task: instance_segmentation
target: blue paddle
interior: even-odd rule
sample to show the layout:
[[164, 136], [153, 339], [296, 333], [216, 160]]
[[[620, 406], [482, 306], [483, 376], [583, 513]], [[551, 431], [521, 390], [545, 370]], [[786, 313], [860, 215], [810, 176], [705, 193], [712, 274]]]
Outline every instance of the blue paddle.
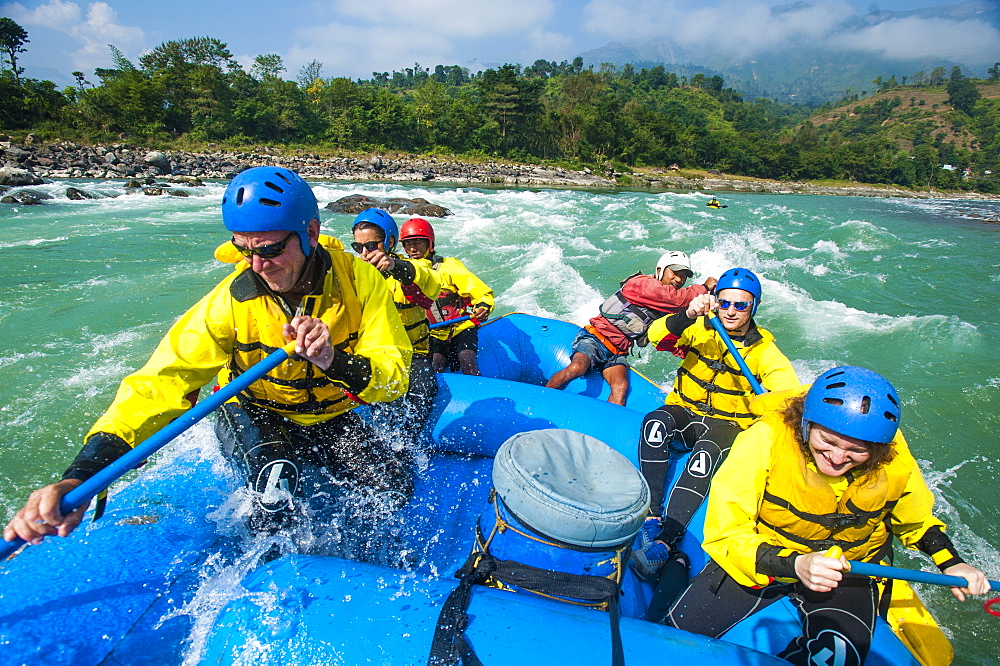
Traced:
[[[968, 581], [963, 577], [932, 573], [864, 562], [850, 560], [850, 572], [871, 577], [892, 578], [914, 582], [953, 587], [968, 587]], [[1000, 591], [1000, 581], [989, 580], [990, 590]]]
[[[963, 577], [932, 573], [852, 560], [848, 560], [850, 573], [879, 578], [889, 578], [921, 583], [952, 587], [967, 587], [969, 582]], [[840, 547], [833, 546], [823, 554], [828, 557], [839, 558], [844, 553]], [[1000, 591], [1000, 581], [989, 581], [991, 590]]]
[[[289, 358], [295, 349], [296, 341], [291, 341], [284, 347], [273, 352], [219, 390], [197, 404], [146, 440], [64, 495], [60, 503], [60, 511], [64, 516], [86, 503], [126, 473], [136, 467], [169, 442], [273, 369]], [[27, 543], [19, 537], [10, 542], [0, 541], [0, 560], [4, 559]]]
[[706, 315], [707, 317], [738, 365], [756, 395], [762, 394], [766, 392], [757, 380], [736, 348], [731, 339], [728, 333], [713, 311], [711, 311]]
[[[429, 325], [429, 329], [435, 329], [451, 325], [472, 319], [472, 315], [467, 315], [465, 316], [459, 317], [435, 323]], [[478, 326], [485, 324], [487, 320], [481, 321], [477, 320], [473, 322]]]

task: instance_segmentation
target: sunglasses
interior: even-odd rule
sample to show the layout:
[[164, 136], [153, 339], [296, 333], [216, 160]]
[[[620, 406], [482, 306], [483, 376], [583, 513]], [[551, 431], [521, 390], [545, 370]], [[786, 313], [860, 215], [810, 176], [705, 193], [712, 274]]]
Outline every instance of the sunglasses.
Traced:
[[720, 310], [728, 310], [732, 306], [739, 312], [743, 312], [753, 304], [753, 301], [739, 301], [719, 300], [718, 303]]
[[356, 242], [351, 242], [351, 246], [354, 251], [359, 254], [364, 250], [367, 250], [368, 252], [372, 252], [378, 249], [381, 241], [370, 241], [363, 243], [354, 241]]
[[235, 238], [230, 240], [233, 245], [242, 256], [249, 259], [255, 254], [264, 259], [272, 259], [281, 255], [292, 238], [296, 236], [296, 232], [291, 232], [284, 240], [275, 243], [259, 246], [255, 248], [248, 248], [237, 244]]

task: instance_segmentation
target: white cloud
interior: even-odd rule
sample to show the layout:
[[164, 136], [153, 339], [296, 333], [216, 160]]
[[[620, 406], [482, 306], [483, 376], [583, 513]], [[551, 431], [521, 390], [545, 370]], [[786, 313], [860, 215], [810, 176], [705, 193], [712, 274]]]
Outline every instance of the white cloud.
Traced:
[[62, 2], [58, 0], [51, 1], [32, 10], [19, 3], [8, 3], [0, 6], [0, 15], [6, 16], [23, 25], [44, 27], [60, 31], [67, 31], [80, 22], [81, 14], [79, 5], [73, 2]]
[[652, 40], [663, 38], [679, 46], [698, 47], [711, 46], [728, 54], [741, 55], [775, 49], [794, 43], [809, 42], [824, 38], [841, 22], [853, 15], [851, 7], [842, 0], [811, 4], [791, 5], [784, 11], [771, 11], [774, 3], [761, 0], [723, 0], [710, 6], [685, 0], [591, 0], [584, 8], [584, 30], [613, 41]]
[[362, 22], [418, 32], [428, 30], [439, 38], [445, 37], [470, 39], [517, 33], [530, 30], [548, 21], [555, 9], [553, 0], [508, 0], [488, 2], [476, 2], [472, 0], [344, 0], [334, 0], [332, 7], [336, 14], [357, 19]]
[[942, 19], [923, 19], [911, 17], [891, 20], [850, 33], [833, 35], [827, 43], [833, 48], [875, 52], [889, 58], [902, 59], [911, 59], [930, 53], [974, 66], [991, 64], [1000, 59], [1000, 31], [983, 22], [973, 20], [957, 21]]
[[0, 6], [0, 13], [28, 27], [45, 27], [63, 33], [72, 39], [76, 50], [68, 49], [73, 68], [87, 70], [100, 66], [105, 66], [111, 63], [108, 44], [113, 44], [124, 52], [131, 52], [140, 48], [146, 38], [142, 28], [122, 25], [116, 11], [105, 2], [91, 2], [87, 8], [85, 20], [81, 4], [59, 0], [50, 0], [30, 11], [20, 3], [10, 3]]
[[314, 14], [319, 21], [329, 15], [334, 19], [327, 23], [301, 28], [294, 33], [296, 42], [284, 57], [291, 74], [313, 59], [324, 63], [324, 73], [368, 78], [373, 71], [397, 71], [418, 61], [423, 67], [456, 64], [476, 70], [482, 66], [464, 54], [471, 53], [480, 61], [529, 62], [570, 48], [572, 40], [568, 37], [545, 29], [555, 10], [553, 0], [512, 0], [484, 3], [461, 0], [334, 0], [328, 4], [328, 12], [319, 11]]

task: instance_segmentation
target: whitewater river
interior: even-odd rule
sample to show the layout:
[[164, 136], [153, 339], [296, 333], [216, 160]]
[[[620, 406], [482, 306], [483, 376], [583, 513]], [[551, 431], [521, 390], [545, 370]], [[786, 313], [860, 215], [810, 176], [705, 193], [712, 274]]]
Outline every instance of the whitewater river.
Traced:
[[[741, 265], [760, 275], [765, 292], [757, 320], [772, 332], [804, 382], [836, 364], [858, 364], [878, 370], [895, 383], [904, 401], [903, 428], [938, 501], [938, 511], [962, 552], [995, 579], [1000, 578], [1000, 494], [998, 488], [1000, 386], [998, 309], [985, 297], [1000, 290], [1000, 225], [981, 221], [1000, 218], [1000, 202], [936, 201], [783, 195], [725, 195], [723, 210], [707, 209], [705, 195], [624, 191], [502, 190], [375, 184], [314, 183], [321, 205], [350, 193], [424, 198], [452, 209], [454, 216], [434, 221], [440, 251], [457, 256], [496, 290], [498, 314], [519, 311], [585, 323], [622, 279], [638, 271], [652, 273], [658, 256], [668, 248], [690, 252], [699, 279]], [[171, 323], [231, 269], [213, 260], [213, 247], [227, 239], [219, 214], [223, 183], [188, 189], [190, 198], [125, 195], [122, 182], [72, 182], [105, 198], [74, 202], [65, 198], [66, 181], [35, 188], [55, 197], [40, 206], [0, 206], [0, 517], [6, 522], [32, 488], [56, 480], [79, 448], [82, 436], [111, 401], [119, 379], [142, 364]], [[1000, 619], [985, 614], [979, 600], [959, 605], [944, 588], [921, 587], [921, 595], [952, 638], [959, 664], [995, 664], [1000, 654]], [[669, 381], [677, 360], [669, 354], [646, 351], [633, 364], [655, 382]], [[323, 212], [324, 232], [348, 241], [351, 217]], [[901, 565], [933, 568], [920, 554], [899, 557]]]

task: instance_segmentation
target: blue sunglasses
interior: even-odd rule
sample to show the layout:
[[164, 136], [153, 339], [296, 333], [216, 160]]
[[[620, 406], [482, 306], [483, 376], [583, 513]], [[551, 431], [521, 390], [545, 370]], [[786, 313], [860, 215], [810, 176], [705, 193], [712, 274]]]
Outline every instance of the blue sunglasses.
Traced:
[[720, 310], [728, 310], [732, 306], [739, 312], [745, 312], [753, 303], [753, 301], [739, 301], [719, 300], [718, 302]]

